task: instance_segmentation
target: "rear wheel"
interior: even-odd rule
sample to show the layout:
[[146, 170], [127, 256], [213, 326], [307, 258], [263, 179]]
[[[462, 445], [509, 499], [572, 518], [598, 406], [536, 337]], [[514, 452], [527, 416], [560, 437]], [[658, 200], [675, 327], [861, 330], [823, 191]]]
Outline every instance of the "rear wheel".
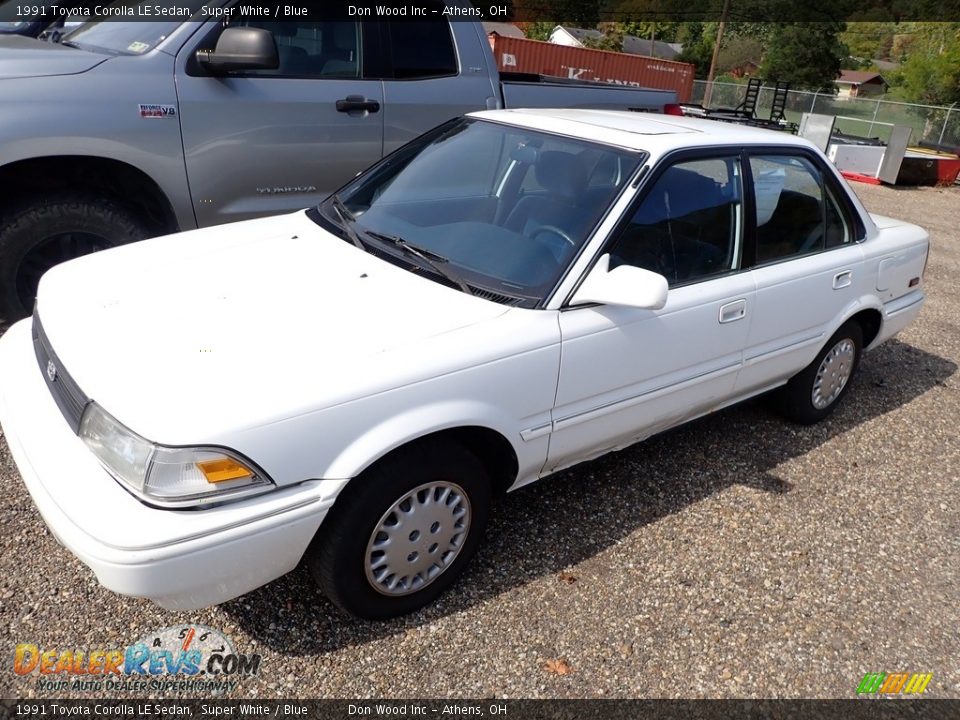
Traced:
[[351, 482], [330, 512], [308, 553], [308, 564], [316, 581], [331, 600], [347, 612], [364, 618], [381, 619], [408, 613], [431, 602], [458, 578], [477, 549], [486, 523], [491, 495], [489, 479], [477, 457], [461, 446], [422, 444], [399, 450]]
[[862, 347], [862, 327], [855, 321], [847, 321], [830, 339], [811, 364], [791, 379], [782, 391], [782, 405], [784, 413], [790, 419], [802, 424], [812, 424], [825, 418], [833, 411], [848, 390], [859, 363]]
[[44, 202], [34, 201], [4, 214], [0, 230], [0, 315], [10, 322], [25, 316], [31, 312], [40, 277], [54, 265], [87, 254], [144, 238], [147, 232], [138, 219], [123, 207], [107, 199], [83, 195], [58, 195]]

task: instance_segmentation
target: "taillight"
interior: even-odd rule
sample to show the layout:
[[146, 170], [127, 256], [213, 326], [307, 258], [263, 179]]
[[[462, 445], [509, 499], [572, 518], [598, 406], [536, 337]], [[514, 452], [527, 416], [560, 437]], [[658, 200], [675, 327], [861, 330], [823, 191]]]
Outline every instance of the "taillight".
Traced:
[[683, 110], [681, 105], [673, 103], [669, 104], [665, 104], [663, 109], [663, 113], [667, 115], [683, 116]]

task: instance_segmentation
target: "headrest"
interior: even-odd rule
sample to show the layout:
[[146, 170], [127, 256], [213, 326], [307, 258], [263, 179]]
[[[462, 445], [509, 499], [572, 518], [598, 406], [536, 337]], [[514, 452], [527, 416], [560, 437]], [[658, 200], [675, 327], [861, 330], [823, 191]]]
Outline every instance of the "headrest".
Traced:
[[585, 190], [587, 185], [587, 179], [586, 170], [577, 157], [569, 153], [557, 151], [541, 151], [539, 155], [535, 168], [536, 179], [541, 186], [550, 192], [574, 199], [579, 198]]

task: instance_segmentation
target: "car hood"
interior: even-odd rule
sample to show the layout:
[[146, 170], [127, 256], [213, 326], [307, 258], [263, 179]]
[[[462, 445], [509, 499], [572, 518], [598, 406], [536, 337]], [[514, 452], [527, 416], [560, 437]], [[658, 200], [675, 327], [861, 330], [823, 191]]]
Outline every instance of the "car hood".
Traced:
[[85, 72], [108, 60], [109, 56], [89, 52], [53, 43], [20, 36], [0, 34], [0, 79], [71, 75]]
[[41, 279], [36, 308], [54, 353], [85, 394], [129, 427], [152, 441], [171, 444], [216, 442], [221, 433], [268, 424], [424, 379], [425, 366], [437, 373], [436, 339], [502, 315], [510, 309], [437, 283], [364, 252], [320, 228], [302, 213], [221, 226], [142, 242], [88, 256], [55, 267]]

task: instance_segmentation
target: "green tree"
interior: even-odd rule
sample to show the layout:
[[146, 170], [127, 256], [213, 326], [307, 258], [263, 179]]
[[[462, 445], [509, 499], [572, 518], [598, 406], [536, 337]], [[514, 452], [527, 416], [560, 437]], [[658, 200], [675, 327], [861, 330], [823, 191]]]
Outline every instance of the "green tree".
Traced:
[[572, 25], [578, 27], [593, 27], [600, 19], [600, 4], [595, 0], [552, 0], [548, 3], [538, 0], [512, 0], [512, 18], [517, 21], [528, 22], [550, 22], [554, 27], [558, 24]]
[[728, 40], [725, 36], [718, 58], [717, 73], [736, 71], [750, 62], [759, 64], [763, 55], [763, 43], [758, 38], [739, 35], [735, 35]]
[[838, 77], [842, 62], [849, 53], [837, 35], [845, 29], [843, 22], [799, 22], [775, 24], [770, 33], [767, 50], [762, 65], [761, 75], [768, 81], [788, 81], [794, 89], [823, 90], [832, 89], [834, 80]]
[[677, 60], [695, 65], [695, 76], [699, 79], [706, 78], [709, 70], [718, 23], [714, 22], [686, 22], [681, 24], [677, 34], [677, 42], [682, 43], [683, 49]]
[[900, 72], [892, 77], [898, 86], [898, 95], [910, 102], [938, 105], [949, 105], [960, 100], [960, 23], [916, 23], [918, 28], [908, 56]]
[[538, 22], [525, 23], [522, 28], [527, 38], [542, 41], [548, 41], [552, 32], [556, 26], [556, 22], [540, 21]]
[[862, 64], [864, 62], [868, 63], [874, 59], [889, 59], [892, 48], [896, 25], [892, 22], [849, 22], [845, 31], [840, 34], [840, 40], [847, 46], [850, 56]]

